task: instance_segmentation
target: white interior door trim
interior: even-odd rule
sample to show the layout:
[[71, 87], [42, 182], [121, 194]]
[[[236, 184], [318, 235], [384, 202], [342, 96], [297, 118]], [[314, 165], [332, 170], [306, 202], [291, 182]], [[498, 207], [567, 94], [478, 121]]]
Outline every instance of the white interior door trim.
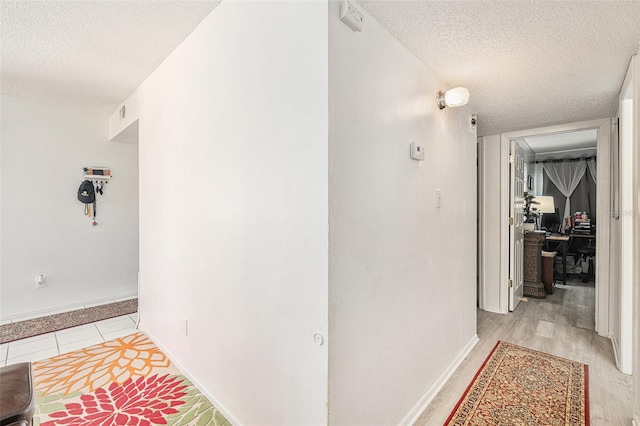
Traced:
[[619, 95], [620, 137], [619, 141], [620, 163], [620, 197], [621, 252], [620, 299], [619, 303], [620, 315], [620, 331], [617, 357], [618, 367], [623, 373], [635, 375], [634, 382], [634, 412], [638, 414], [638, 364], [637, 331], [638, 299], [638, 243], [637, 238], [639, 205], [638, 204], [638, 172], [635, 162], [637, 158], [638, 144], [638, 84], [637, 57], [633, 56], [631, 60]]
[[[636, 253], [640, 253], [640, 65], [638, 65], [638, 57], [636, 54], [632, 60], [635, 64], [635, 75], [632, 77], [634, 82], [634, 101], [633, 138], [636, 148], [635, 153], [633, 199], [634, 209], [634, 217], [636, 221], [635, 232], [635, 247]], [[634, 363], [633, 368], [634, 380], [633, 384], [634, 394], [633, 421], [635, 426], [640, 426], [640, 287], [640, 256], [635, 256], [634, 272], [633, 319], [634, 323], [633, 344], [633, 355]]]
[[509, 206], [510, 214], [510, 218], [513, 218], [513, 224], [509, 226], [510, 234], [510, 268], [509, 279], [511, 280], [509, 291], [509, 311], [514, 311], [517, 307], [523, 297], [523, 271], [524, 267], [523, 260], [524, 239], [523, 230], [523, 202], [524, 182], [525, 178], [524, 173], [524, 151], [519, 141], [511, 139], [510, 142], [510, 201]]
[[593, 120], [539, 128], [529, 129], [501, 134], [500, 142], [501, 170], [501, 211], [506, 225], [502, 228], [500, 241], [501, 249], [501, 268], [500, 291], [501, 296], [500, 303], [500, 312], [508, 313], [509, 275], [509, 230], [508, 226], [509, 208], [509, 169], [508, 165], [509, 145], [509, 140], [537, 135], [546, 135], [588, 129], [598, 129], [597, 155], [598, 194], [596, 208], [598, 218], [596, 248], [596, 310], [595, 315], [596, 331], [600, 336], [609, 337], [609, 275], [610, 201], [610, 119]]
[[505, 138], [503, 133], [500, 140], [500, 174], [501, 178], [500, 183], [500, 208], [502, 225], [500, 228], [500, 286], [500, 300], [499, 304], [500, 312], [505, 314], [508, 313], [509, 295], [510, 230], [509, 220], [510, 200], [510, 170], [509, 165], [510, 145], [509, 138]]

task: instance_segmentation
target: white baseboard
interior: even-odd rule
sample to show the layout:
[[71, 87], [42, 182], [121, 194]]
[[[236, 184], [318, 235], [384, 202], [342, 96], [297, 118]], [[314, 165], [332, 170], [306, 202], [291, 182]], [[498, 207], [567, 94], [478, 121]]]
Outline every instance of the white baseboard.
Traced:
[[612, 346], [614, 354], [615, 363], [617, 368], [620, 369], [619, 350], [619, 345], [617, 339], [615, 335], [612, 335], [609, 337], [612, 344]]
[[238, 426], [242, 424], [237, 418], [230, 413], [228, 409], [203, 386], [199, 381], [186, 367], [176, 360], [171, 351], [166, 347], [147, 329], [143, 325], [138, 328], [151, 339], [170, 359], [182, 373], [186, 378], [190, 380], [193, 384], [221, 413], [227, 420], [230, 424]]
[[479, 340], [477, 334], [476, 333], [438, 378], [432, 386], [428, 388], [424, 394], [399, 423], [401, 425], [413, 425], [453, 374], [465, 358], [475, 346]]
[[509, 312], [505, 312], [501, 311], [499, 307], [490, 306], [486, 306], [482, 308], [478, 308], [484, 311], [499, 314], [506, 314]]
[[115, 300], [134, 298], [138, 296], [138, 292], [128, 292], [126, 293], [121, 293], [107, 297], [95, 299], [88, 299], [72, 303], [55, 305], [40, 309], [20, 312], [0, 317], [0, 322], [19, 320], [23, 318], [33, 318], [47, 316], [56, 311], [64, 310], [81, 309], [86, 305], [94, 305], [111, 303]]

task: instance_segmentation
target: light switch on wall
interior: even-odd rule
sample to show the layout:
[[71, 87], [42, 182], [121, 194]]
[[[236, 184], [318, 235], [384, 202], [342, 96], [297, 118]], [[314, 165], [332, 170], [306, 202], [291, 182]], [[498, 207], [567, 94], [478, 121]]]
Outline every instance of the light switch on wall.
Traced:
[[435, 189], [434, 199], [435, 201], [435, 207], [437, 208], [441, 208], [441, 190], [439, 189]]
[[410, 147], [410, 158], [415, 159], [413, 160], [423, 161], [425, 158], [425, 153], [424, 146], [421, 144], [417, 142], [411, 142]]

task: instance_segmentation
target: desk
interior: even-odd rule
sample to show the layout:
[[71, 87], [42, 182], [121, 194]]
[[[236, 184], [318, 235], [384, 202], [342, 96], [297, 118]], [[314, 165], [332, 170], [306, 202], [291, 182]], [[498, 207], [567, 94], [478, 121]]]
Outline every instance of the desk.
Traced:
[[594, 234], [584, 234], [572, 233], [571, 236], [573, 238], [578, 238], [592, 240], [592, 239], [596, 239], [596, 235]]
[[547, 250], [549, 242], [557, 242], [559, 247], [562, 247], [563, 254], [562, 255], [562, 260], [563, 266], [562, 277], [563, 285], [566, 285], [566, 274], [567, 268], [566, 259], [567, 253], [569, 246], [569, 242], [571, 238], [570, 235], [553, 234], [546, 236]]

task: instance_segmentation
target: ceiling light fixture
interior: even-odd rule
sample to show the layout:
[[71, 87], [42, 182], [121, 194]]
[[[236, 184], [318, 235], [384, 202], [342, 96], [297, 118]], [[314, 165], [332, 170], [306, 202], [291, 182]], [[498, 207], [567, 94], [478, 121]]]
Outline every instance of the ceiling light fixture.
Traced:
[[446, 91], [446, 92], [439, 91], [436, 97], [436, 101], [439, 109], [444, 109], [446, 106], [451, 107], [457, 107], [465, 105], [468, 103], [470, 94], [467, 88], [461, 87], [457, 87]]

